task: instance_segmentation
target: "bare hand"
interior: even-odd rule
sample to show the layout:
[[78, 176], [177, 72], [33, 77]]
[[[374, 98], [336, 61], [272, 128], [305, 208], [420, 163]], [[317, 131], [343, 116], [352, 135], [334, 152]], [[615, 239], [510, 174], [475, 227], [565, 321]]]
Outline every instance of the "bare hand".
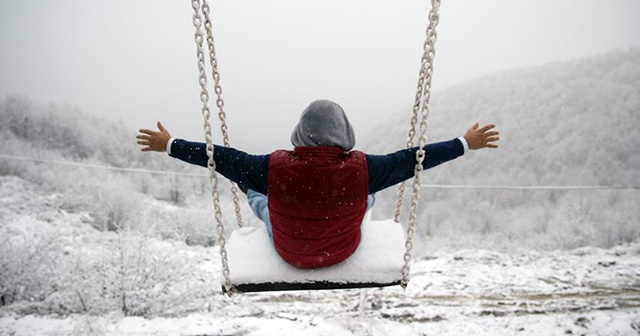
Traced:
[[167, 129], [159, 122], [157, 122], [157, 126], [160, 131], [154, 131], [147, 129], [139, 129], [140, 134], [135, 137], [139, 139], [136, 143], [144, 147], [141, 149], [143, 152], [152, 151], [165, 152], [167, 148], [167, 143], [171, 137], [171, 136]]
[[469, 149], [474, 150], [485, 148], [498, 148], [498, 144], [494, 144], [499, 140], [499, 131], [489, 131], [496, 126], [492, 124], [486, 125], [480, 128], [479, 123], [475, 123], [465, 134], [464, 137], [467, 142], [469, 146]]

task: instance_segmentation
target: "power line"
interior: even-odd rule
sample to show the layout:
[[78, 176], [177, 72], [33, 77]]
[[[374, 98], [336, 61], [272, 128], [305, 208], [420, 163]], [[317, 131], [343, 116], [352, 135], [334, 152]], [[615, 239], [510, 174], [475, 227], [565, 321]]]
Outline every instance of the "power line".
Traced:
[[75, 162], [43, 159], [5, 155], [0, 154], [0, 158], [19, 161], [25, 161], [42, 163], [53, 164], [86, 168], [107, 170], [116, 171], [136, 173], [153, 174], [164, 175], [198, 177], [207, 177], [207, 174], [187, 173], [172, 171], [154, 170], [135, 168], [117, 167], [93, 164], [90, 164]]
[[[639, 190], [640, 186], [590, 186], [586, 185], [572, 186], [536, 186], [514, 185], [455, 185], [433, 184], [422, 184], [420, 187], [432, 189], [461, 189], [494, 190]], [[172, 171], [154, 170], [135, 168], [117, 167], [66, 161], [42, 159], [35, 158], [4, 155], [0, 154], [0, 158], [12, 160], [44, 163], [87, 168], [126, 172], [137, 173], [150, 174], [169, 175], [195, 177], [208, 177], [208, 174], [187, 173]]]
[[422, 184], [420, 187], [434, 189], [480, 189], [503, 190], [613, 190], [636, 189], [640, 189], [640, 186], [591, 186], [587, 185], [571, 186], [536, 186], [514, 185], [448, 185], [426, 184]]

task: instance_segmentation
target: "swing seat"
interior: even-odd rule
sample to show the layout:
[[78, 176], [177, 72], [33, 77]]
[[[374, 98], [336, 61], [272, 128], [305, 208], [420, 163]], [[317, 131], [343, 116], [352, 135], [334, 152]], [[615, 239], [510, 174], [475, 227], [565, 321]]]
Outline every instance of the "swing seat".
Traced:
[[[343, 262], [327, 267], [315, 269], [302, 269], [296, 268], [282, 260], [275, 250], [265, 227], [246, 227], [235, 230], [228, 240], [228, 258], [231, 281], [236, 292], [252, 292], [298, 290], [314, 290], [379, 287], [399, 285], [402, 278], [401, 272], [404, 262], [405, 235], [401, 225], [392, 220], [380, 221], [365, 221], [361, 226], [362, 234], [361, 241], [355, 252]], [[227, 292], [223, 284], [223, 292]]]

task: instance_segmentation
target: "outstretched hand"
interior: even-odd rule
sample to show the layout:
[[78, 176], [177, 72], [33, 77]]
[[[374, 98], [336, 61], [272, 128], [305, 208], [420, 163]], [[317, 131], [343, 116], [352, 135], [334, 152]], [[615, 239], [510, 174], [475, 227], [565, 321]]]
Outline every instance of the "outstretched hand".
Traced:
[[495, 125], [491, 124], [486, 125], [480, 128], [479, 123], [475, 123], [465, 134], [464, 137], [468, 144], [469, 145], [469, 149], [474, 150], [485, 148], [498, 148], [498, 145], [494, 143], [500, 139], [498, 131], [490, 131], [495, 128]]
[[154, 131], [147, 129], [141, 129], [138, 131], [142, 134], [139, 134], [135, 137], [138, 139], [137, 144], [138, 144], [144, 147], [141, 149], [143, 152], [152, 151], [165, 152], [167, 148], [167, 143], [171, 137], [171, 136], [167, 129], [159, 122], [157, 122], [157, 126], [160, 131]]

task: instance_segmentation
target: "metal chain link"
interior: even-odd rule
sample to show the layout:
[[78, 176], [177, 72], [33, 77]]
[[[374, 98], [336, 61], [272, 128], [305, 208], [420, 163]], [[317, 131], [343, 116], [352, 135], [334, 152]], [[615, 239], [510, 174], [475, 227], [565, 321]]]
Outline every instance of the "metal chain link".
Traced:
[[[410, 148], [414, 146], [414, 140], [416, 131], [416, 127], [422, 99], [423, 88], [425, 79], [425, 71], [427, 58], [424, 54], [421, 61], [421, 65], [415, 98], [412, 110], [412, 116], [410, 121], [410, 125], [407, 138], [407, 143], [406, 148]], [[397, 194], [396, 206], [394, 216], [394, 221], [398, 223], [400, 222], [401, 212], [404, 194], [406, 187], [404, 181], [400, 183]]]
[[[439, 8], [442, 0], [431, 0], [432, 8], [429, 14], [429, 23], [426, 33], [427, 36], [423, 48], [422, 66], [420, 72], [419, 88], [421, 98], [418, 102], [418, 106], [422, 106], [420, 114], [420, 133], [416, 155], [415, 177], [413, 183], [413, 192], [411, 200], [410, 209], [409, 221], [407, 229], [407, 237], [405, 245], [404, 264], [402, 271], [402, 276], [401, 287], [406, 288], [409, 281], [411, 254], [413, 246], [413, 240], [417, 218], [417, 210], [420, 197], [421, 175], [424, 159], [426, 154], [423, 148], [426, 144], [427, 138], [426, 136], [428, 115], [430, 111], [429, 105], [431, 96], [431, 87], [433, 71], [433, 63], [435, 56], [435, 43], [437, 39], [437, 35], [436, 28], [439, 22]], [[414, 114], [412, 120], [412, 131], [409, 132], [412, 143], [415, 133], [415, 126], [413, 118], [417, 117], [416, 112], [416, 107], [414, 104]]]
[[[220, 127], [223, 139], [223, 143], [226, 147], [230, 147], [230, 143], [228, 131], [228, 127], [226, 121], [226, 114], [224, 110], [224, 101], [222, 97], [222, 89], [220, 81], [220, 74], [218, 68], [218, 61], [215, 49], [214, 39], [212, 29], [212, 23], [210, 19], [210, 8], [206, 0], [202, 0], [201, 12], [204, 18], [204, 26], [207, 37], [206, 41], [207, 43], [212, 74], [212, 78], [214, 83], [214, 91], [216, 95], [216, 103], [218, 110], [218, 117], [221, 123]], [[234, 205], [236, 218], [236, 223], [239, 228], [243, 227], [243, 224], [237, 184], [232, 182], [230, 188]]]
[[[429, 32], [430, 24], [426, 31], [426, 37], [423, 46], [423, 54], [421, 58], [421, 64], [419, 73], [419, 77], [416, 88], [416, 93], [414, 97], [414, 103], [412, 109], [412, 115], [410, 121], [410, 126], [408, 131], [406, 148], [410, 148], [414, 146], [414, 142], [416, 131], [417, 122], [421, 108], [421, 104], [423, 100], [424, 85], [428, 68], [432, 68], [432, 65], [428, 56], [428, 50], [430, 42]], [[401, 218], [401, 213], [403, 202], [404, 193], [406, 189], [406, 184], [403, 180], [399, 185], [396, 202], [396, 206], [394, 214], [394, 221], [399, 223]], [[433, 10], [429, 14], [429, 23], [431, 21]]]
[[224, 284], [227, 293], [232, 293], [233, 288], [231, 283], [226, 246], [226, 240], [224, 234], [224, 227], [217, 188], [218, 183], [217, 176], [215, 169], [215, 163], [213, 159], [214, 151], [210, 121], [210, 110], [208, 106], [209, 95], [206, 87], [207, 81], [205, 71], [205, 60], [203, 48], [202, 21], [200, 10], [201, 4], [200, 0], [191, 0], [192, 7], [194, 10], [192, 21], [196, 31], [194, 37], [196, 44], [199, 75], [199, 83], [201, 88], [200, 97], [202, 104], [202, 114], [204, 121], [204, 127], [206, 142], [206, 151], [208, 158], [208, 166], [210, 174], [211, 191], [214, 210], [214, 216], [217, 223], [217, 231], [223, 270]]

